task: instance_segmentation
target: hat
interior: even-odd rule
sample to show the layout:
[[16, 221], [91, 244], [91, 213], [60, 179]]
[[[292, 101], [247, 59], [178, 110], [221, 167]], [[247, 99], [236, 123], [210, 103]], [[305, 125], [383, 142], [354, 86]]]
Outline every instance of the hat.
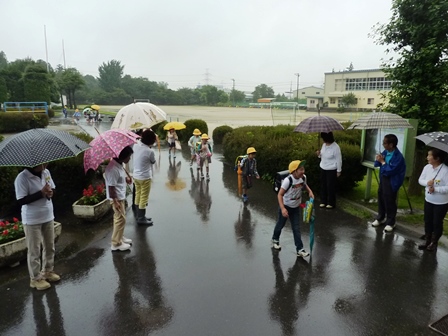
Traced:
[[195, 130], [194, 128], [193, 135], [201, 135], [201, 131], [200, 130], [196, 128]]
[[292, 173], [299, 168], [305, 165], [306, 161], [304, 160], [295, 160], [290, 163], [288, 169], [290, 173]]
[[207, 134], [205, 133], [203, 133], [201, 137], [201, 140], [205, 140], [204, 139], [208, 140], [209, 138]]
[[256, 151], [254, 147], [249, 147], [247, 150], [247, 154], [256, 153]]

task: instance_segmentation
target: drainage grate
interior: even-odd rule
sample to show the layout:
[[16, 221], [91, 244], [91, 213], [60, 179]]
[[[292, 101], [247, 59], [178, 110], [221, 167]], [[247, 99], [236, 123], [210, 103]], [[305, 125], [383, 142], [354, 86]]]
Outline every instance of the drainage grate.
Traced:
[[435, 322], [431, 323], [429, 326], [431, 329], [443, 335], [448, 336], [448, 315], [445, 315], [440, 319]]

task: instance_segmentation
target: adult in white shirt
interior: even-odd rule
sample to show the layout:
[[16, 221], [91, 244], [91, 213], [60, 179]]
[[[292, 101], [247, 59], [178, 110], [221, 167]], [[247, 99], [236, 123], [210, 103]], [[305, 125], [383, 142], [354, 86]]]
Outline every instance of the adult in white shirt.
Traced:
[[156, 142], [156, 136], [154, 132], [148, 129], [142, 132], [140, 141], [132, 147], [134, 151], [133, 162], [134, 165], [133, 170], [133, 175], [135, 187], [135, 198], [134, 203], [137, 213], [137, 224], [142, 225], [153, 225], [152, 218], [146, 218], [146, 209], [150, 191], [153, 172], [153, 165], [156, 161], [154, 151], [151, 147]]
[[126, 184], [131, 184], [133, 180], [128, 176], [126, 176], [126, 172], [123, 166], [123, 163], [128, 163], [134, 150], [130, 146], [126, 146], [120, 153], [118, 157], [111, 160], [105, 170], [106, 196], [111, 202], [114, 213], [113, 220], [113, 228], [111, 250], [114, 251], [125, 251], [130, 249], [132, 240], [123, 236], [126, 223], [126, 211], [125, 207], [126, 189]]
[[336, 189], [337, 179], [340, 175], [342, 170], [342, 157], [340, 148], [334, 139], [333, 132], [328, 133], [322, 132], [321, 137], [324, 143], [323, 144], [321, 150], [316, 152], [318, 156], [321, 160], [320, 165], [321, 175], [321, 181], [320, 196], [321, 200], [320, 207], [330, 209], [334, 208], [336, 205]]
[[448, 209], [448, 168], [444, 163], [447, 157], [447, 153], [435, 148], [433, 148], [428, 151], [427, 159], [428, 163], [424, 168], [419, 179], [419, 184], [425, 187], [425, 197], [424, 212], [425, 230], [426, 242], [417, 248], [430, 251], [436, 250], [438, 242], [443, 232], [443, 221]]
[[35, 167], [24, 169], [16, 178], [14, 183], [16, 196], [18, 203], [22, 208], [22, 221], [24, 229], [28, 251], [27, 255], [28, 269], [30, 277], [30, 287], [40, 290], [44, 290], [51, 287], [50, 282], [59, 281], [61, 277], [53, 271], [55, 250], [54, 241], [54, 217], [52, 199], [55, 186], [50, 173], [46, 168], [47, 164], [42, 164]]

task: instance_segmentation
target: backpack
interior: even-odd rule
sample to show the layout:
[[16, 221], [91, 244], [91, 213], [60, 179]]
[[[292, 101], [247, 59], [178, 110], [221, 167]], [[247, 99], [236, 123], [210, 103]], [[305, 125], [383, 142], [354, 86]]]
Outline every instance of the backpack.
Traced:
[[[200, 153], [202, 142], [203, 141], [198, 141], [200, 142], [197, 142], [194, 148], [195, 148], [195, 152], [198, 153]], [[212, 150], [210, 143], [207, 143], [210, 153], [213, 153]]]
[[[288, 178], [290, 183], [289, 184], [288, 189], [287, 187], [286, 192], [289, 190], [292, 185], [293, 181], [288, 169], [283, 171], [277, 172], [273, 183], [273, 190], [276, 194], [280, 191], [282, 183], [285, 178]], [[304, 180], [304, 185], [308, 184], [307, 183], [307, 180], [306, 175], [303, 175], [302, 179]]]
[[248, 156], [246, 155], [241, 155], [237, 156], [237, 157], [235, 161], [234, 170], [236, 171], [238, 170], [238, 166], [239, 166], [246, 160]]

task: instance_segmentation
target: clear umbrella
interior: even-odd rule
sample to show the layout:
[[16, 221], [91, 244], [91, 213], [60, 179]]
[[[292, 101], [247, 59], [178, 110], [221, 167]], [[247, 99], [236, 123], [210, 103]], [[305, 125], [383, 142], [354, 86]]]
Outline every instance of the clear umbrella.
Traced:
[[153, 104], [149, 103], [134, 103], [129, 105], [128, 105], [119, 110], [112, 124], [111, 129], [120, 129], [133, 130], [137, 129], [150, 128], [155, 125], [166, 120], [168, 115], [160, 108]]

